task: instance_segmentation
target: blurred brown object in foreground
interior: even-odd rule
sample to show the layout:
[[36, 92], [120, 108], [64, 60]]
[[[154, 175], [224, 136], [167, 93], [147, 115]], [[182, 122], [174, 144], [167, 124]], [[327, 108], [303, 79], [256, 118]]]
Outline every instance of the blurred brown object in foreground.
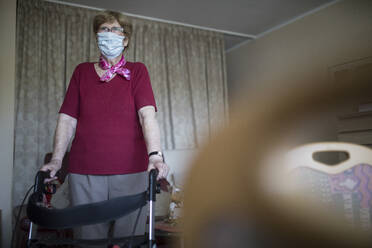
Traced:
[[306, 202], [306, 197], [298, 198], [275, 193], [276, 189], [265, 189], [270, 182], [262, 180], [263, 165], [266, 158], [296, 125], [297, 122], [305, 120], [310, 116], [352, 100], [360, 96], [360, 92], [372, 92], [372, 81], [369, 73], [358, 78], [356, 82], [351, 83], [328, 84], [316, 84], [309, 79], [309, 82], [303, 82], [294, 88], [278, 91], [268, 96], [267, 92], [258, 93], [237, 105], [239, 111], [233, 113], [230, 125], [213, 138], [209, 145], [201, 151], [192, 168], [186, 183], [184, 208], [185, 247], [189, 248], [248, 247], [372, 247], [371, 239], [372, 235], [350, 229], [339, 219], [320, 207], [316, 208]]

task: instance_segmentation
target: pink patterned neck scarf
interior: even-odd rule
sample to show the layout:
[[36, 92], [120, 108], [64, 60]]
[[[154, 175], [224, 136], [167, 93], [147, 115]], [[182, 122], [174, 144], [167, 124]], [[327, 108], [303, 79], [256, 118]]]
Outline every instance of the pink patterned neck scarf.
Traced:
[[116, 73], [122, 76], [127, 80], [130, 80], [130, 70], [124, 67], [126, 63], [126, 61], [124, 58], [124, 56], [121, 57], [120, 61], [116, 64], [112, 66], [108, 63], [102, 55], [101, 54], [99, 61], [99, 65], [103, 70], [107, 70], [104, 75], [100, 77], [100, 80], [103, 81], [108, 82], [113, 77], [114, 73]]

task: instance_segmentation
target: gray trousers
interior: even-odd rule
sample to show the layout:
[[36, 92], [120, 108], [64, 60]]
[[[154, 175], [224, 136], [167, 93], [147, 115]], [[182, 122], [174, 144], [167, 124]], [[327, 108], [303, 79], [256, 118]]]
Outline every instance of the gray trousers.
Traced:
[[[102, 201], [117, 197], [139, 193], [145, 191], [148, 186], [148, 172], [141, 172], [141, 173], [118, 175], [91, 175], [69, 174], [69, 187], [72, 206]], [[99, 224], [82, 226], [74, 230], [75, 238], [86, 239], [94, 239], [107, 238], [112, 223], [103, 223]], [[138, 209], [130, 214], [116, 220], [111, 230], [114, 237], [122, 237], [131, 236], [132, 234], [139, 211]], [[147, 206], [142, 208], [142, 209], [136, 228], [135, 235], [142, 235], [145, 233], [148, 210]]]

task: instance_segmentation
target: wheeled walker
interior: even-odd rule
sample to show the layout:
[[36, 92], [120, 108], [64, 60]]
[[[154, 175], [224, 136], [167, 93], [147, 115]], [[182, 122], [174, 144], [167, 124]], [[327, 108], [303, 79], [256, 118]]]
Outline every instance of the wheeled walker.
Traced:
[[[31, 222], [28, 235], [27, 248], [37, 248], [46, 247], [49, 245], [87, 245], [93, 247], [99, 245], [111, 245], [121, 243], [123, 247], [139, 247], [145, 245], [150, 248], [156, 247], [155, 240], [155, 217], [154, 213], [156, 197], [156, 193], [160, 193], [160, 188], [156, 181], [158, 171], [154, 169], [149, 172], [149, 185], [147, 190], [141, 193], [112, 199], [105, 201], [88, 204], [80, 205], [63, 209], [54, 209], [48, 208], [43, 205], [43, 196], [48, 193], [46, 189], [45, 179], [49, 177], [49, 173], [40, 171], [36, 174], [34, 192], [29, 198], [27, 208], [27, 215]], [[148, 224], [148, 228], [145, 235], [116, 238], [98, 239], [93, 240], [71, 239], [42, 239], [33, 234], [34, 225], [41, 226], [50, 229], [63, 229], [112, 221], [144, 207], [149, 202]]]

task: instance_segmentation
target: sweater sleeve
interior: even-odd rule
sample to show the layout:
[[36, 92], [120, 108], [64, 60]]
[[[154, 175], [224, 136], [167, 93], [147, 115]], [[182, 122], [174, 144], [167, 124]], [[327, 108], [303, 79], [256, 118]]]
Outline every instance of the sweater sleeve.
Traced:
[[156, 112], [157, 108], [152, 88], [148, 71], [145, 65], [141, 63], [137, 63], [138, 68], [134, 79], [135, 80], [134, 85], [133, 92], [134, 100], [136, 111], [140, 109], [145, 106], [154, 106]]
[[77, 119], [79, 118], [80, 93], [79, 92], [79, 66], [77, 66], [74, 71], [69, 84], [64, 100], [60, 109], [59, 113], [63, 113], [68, 115]]

